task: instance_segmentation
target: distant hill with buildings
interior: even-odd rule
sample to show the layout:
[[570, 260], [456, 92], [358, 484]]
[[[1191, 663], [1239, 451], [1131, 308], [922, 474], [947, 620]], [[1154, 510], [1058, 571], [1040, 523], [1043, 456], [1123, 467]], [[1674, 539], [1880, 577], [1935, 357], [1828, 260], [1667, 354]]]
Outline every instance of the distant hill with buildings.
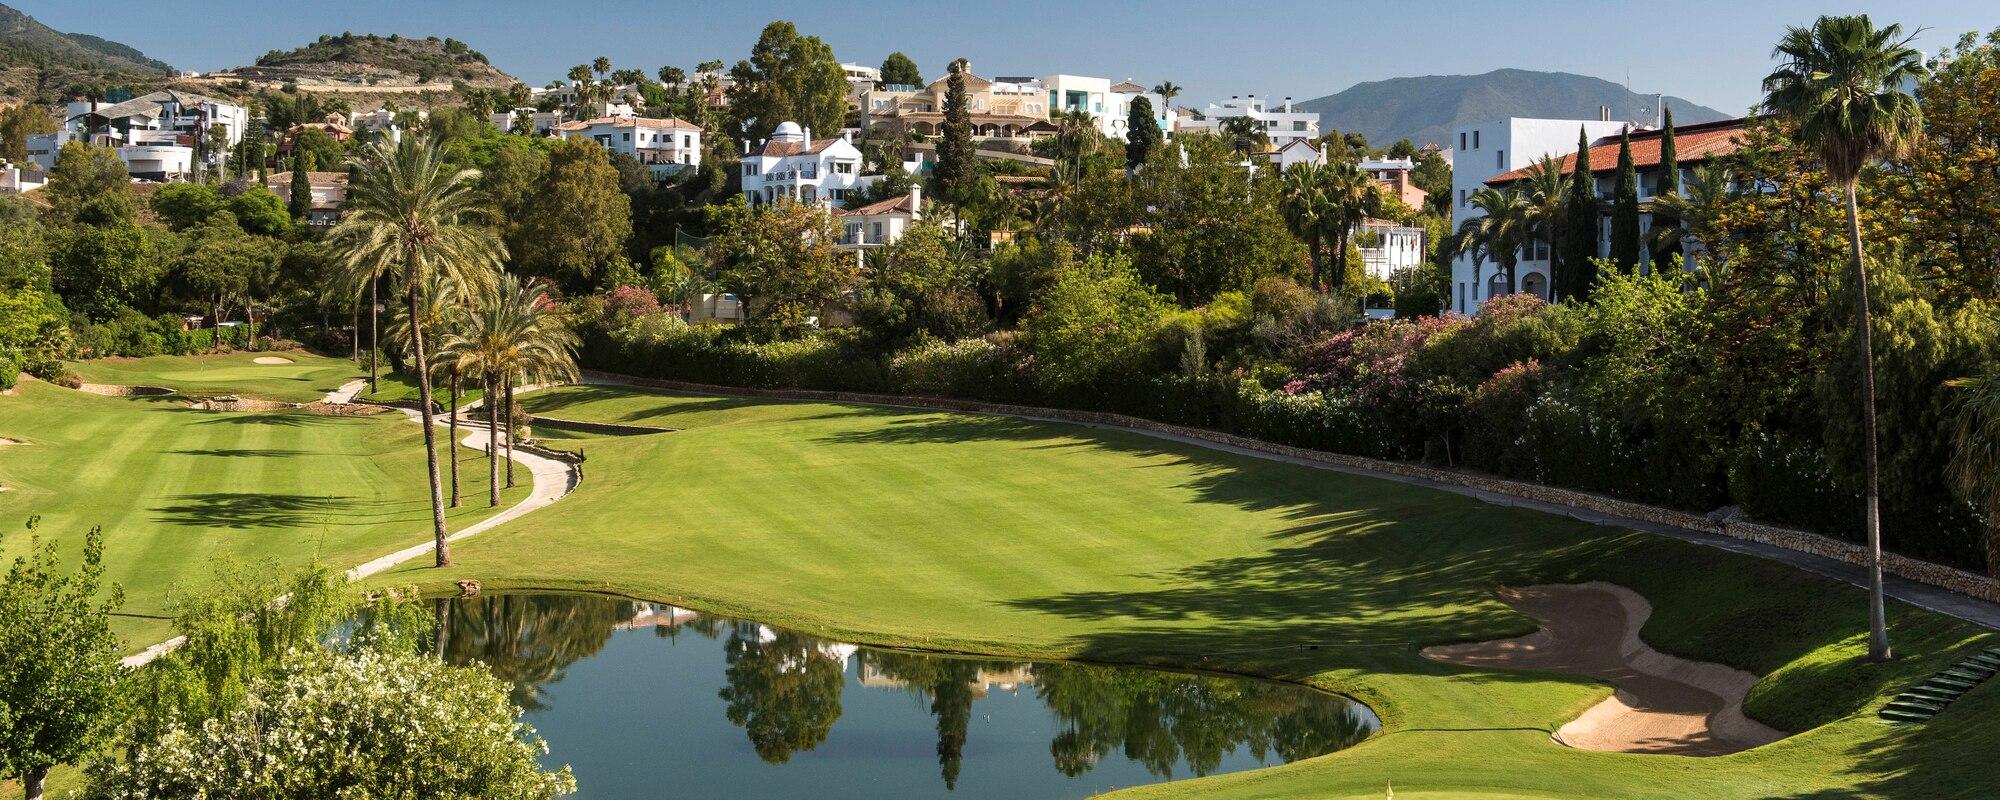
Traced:
[[162, 80], [173, 72], [170, 66], [129, 46], [91, 35], [60, 32], [9, 6], [0, 3], [0, 95], [20, 100], [48, 100], [67, 86], [83, 82], [137, 78], [142, 80]]
[[[1634, 93], [1611, 81], [1577, 74], [1503, 69], [1479, 75], [1448, 75], [1398, 78], [1358, 84], [1338, 93], [1296, 104], [1301, 109], [1320, 113], [1320, 131], [1360, 132], [1373, 144], [1387, 144], [1406, 137], [1416, 143], [1446, 145], [1454, 127], [1508, 116], [1568, 119], [1597, 119], [1600, 107], [1609, 107], [1611, 119], [1650, 122], [1655, 118], [1655, 95]], [[1670, 95], [1664, 99], [1679, 124], [1713, 121], [1735, 116]]]
[[479, 88], [499, 88], [513, 84], [516, 79], [489, 64], [484, 54], [453, 38], [419, 38], [346, 33], [322, 36], [313, 43], [288, 51], [273, 50], [258, 58], [255, 64], [228, 71], [231, 77], [255, 81], [287, 81], [302, 84], [365, 87], [447, 85], [461, 83]]

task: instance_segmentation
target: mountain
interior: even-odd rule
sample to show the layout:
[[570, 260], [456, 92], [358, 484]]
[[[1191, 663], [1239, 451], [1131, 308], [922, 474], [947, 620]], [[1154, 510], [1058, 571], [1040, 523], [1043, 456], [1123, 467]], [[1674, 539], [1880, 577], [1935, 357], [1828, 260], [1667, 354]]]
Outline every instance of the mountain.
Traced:
[[[1503, 69], [1480, 75], [1406, 77], [1358, 84], [1338, 93], [1297, 104], [1296, 108], [1321, 113], [1320, 130], [1363, 133], [1371, 144], [1387, 144], [1406, 137], [1418, 144], [1444, 144], [1457, 126], [1505, 117], [1597, 119], [1600, 106], [1610, 106], [1612, 119], [1651, 121], [1654, 95], [1635, 93], [1604, 79], [1567, 73]], [[1670, 95], [1665, 100], [1679, 125], [1713, 121], [1735, 116]]]
[[42, 67], [105, 72], [124, 72], [156, 75], [173, 71], [167, 64], [147, 57], [135, 48], [87, 34], [67, 34], [52, 29], [19, 10], [0, 3], [0, 68]]
[[227, 76], [252, 81], [277, 81], [351, 87], [435, 87], [461, 83], [480, 88], [498, 88], [511, 85], [516, 79], [490, 65], [485, 55], [455, 39], [417, 38], [344, 33], [337, 36], [322, 36], [311, 44], [288, 51], [273, 50], [258, 58], [255, 65], [230, 70]]

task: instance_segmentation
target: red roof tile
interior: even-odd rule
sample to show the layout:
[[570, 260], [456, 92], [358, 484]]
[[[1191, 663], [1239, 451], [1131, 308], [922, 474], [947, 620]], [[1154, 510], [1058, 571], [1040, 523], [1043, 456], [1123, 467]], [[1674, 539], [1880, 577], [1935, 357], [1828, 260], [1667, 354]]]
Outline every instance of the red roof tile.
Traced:
[[[1675, 126], [1676, 157], [1679, 164], [1686, 165], [1733, 153], [1742, 146], [1746, 119], [1739, 118], [1710, 123]], [[1660, 162], [1662, 130], [1636, 133], [1630, 138], [1634, 168], [1657, 167]], [[1593, 174], [1610, 174], [1616, 171], [1620, 142], [1614, 140], [1590, 147], [1590, 158]], [[1530, 177], [1533, 166], [1501, 173], [1486, 180], [1488, 185], [1502, 185]], [[1568, 175], [1575, 170], [1576, 153], [1570, 153], [1562, 158], [1562, 171]]]
[[901, 196], [880, 201], [853, 209], [835, 209], [835, 216], [865, 216], [889, 213], [912, 213], [914, 209], [910, 195], [906, 194]]

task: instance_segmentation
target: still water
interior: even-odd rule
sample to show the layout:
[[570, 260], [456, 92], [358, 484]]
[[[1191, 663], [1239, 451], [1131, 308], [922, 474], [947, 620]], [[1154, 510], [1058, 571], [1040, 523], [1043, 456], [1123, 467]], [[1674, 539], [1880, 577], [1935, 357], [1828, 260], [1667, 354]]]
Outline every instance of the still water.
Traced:
[[622, 798], [1079, 798], [1116, 788], [1280, 764], [1341, 749], [1361, 741], [1380, 724], [1360, 703], [1292, 685], [1134, 668], [964, 658], [857, 647], [751, 622], [700, 614], [665, 605], [573, 594], [499, 594], [449, 602], [446, 653], [454, 663], [481, 662], [515, 686], [515, 700], [550, 747], [546, 763], [573, 767], [583, 799]]

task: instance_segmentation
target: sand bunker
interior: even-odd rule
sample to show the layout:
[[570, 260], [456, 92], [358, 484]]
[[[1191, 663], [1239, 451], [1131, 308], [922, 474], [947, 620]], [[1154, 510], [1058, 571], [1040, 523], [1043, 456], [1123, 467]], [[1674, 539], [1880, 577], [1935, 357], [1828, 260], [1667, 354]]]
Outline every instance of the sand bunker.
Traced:
[[1541, 631], [1514, 639], [1426, 648], [1422, 654], [1432, 659], [1465, 666], [1572, 673], [1600, 679], [1615, 685], [1615, 694], [1559, 729], [1553, 738], [1566, 745], [1582, 749], [1619, 752], [1717, 755], [1736, 752], [1780, 740], [1785, 734], [1746, 717], [1741, 704], [1758, 676], [1718, 664], [1692, 661], [1660, 653], [1644, 643], [1638, 634], [1651, 612], [1650, 604], [1635, 591], [1609, 583], [1594, 582], [1580, 585], [1549, 585], [1503, 590], [1500, 599], [1542, 624]]
[[254, 363], [262, 365], [279, 365], [296, 363], [292, 360], [287, 358], [272, 356], [263, 356], [252, 359]]
[[0, 447], [25, 445], [27, 443], [21, 441], [5, 437], [0, 437]]
[[94, 394], [117, 397], [140, 396], [166, 396], [175, 394], [175, 390], [165, 387], [137, 385], [117, 385], [84, 383], [77, 387], [81, 391]]

